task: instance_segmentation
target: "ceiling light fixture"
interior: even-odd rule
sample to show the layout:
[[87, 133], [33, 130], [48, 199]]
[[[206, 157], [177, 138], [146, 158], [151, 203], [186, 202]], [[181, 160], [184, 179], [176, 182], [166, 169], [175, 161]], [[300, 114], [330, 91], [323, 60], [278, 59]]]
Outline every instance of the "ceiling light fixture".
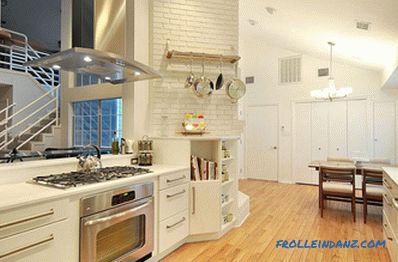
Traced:
[[330, 71], [329, 78], [328, 87], [321, 89], [311, 91], [311, 96], [317, 99], [324, 100], [328, 100], [332, 101], [335, 99], [344, 98], [348, 96], [348, 95], [352, 93], [352, 88], [350, 87], [345, 87], [337, 89], [336, 88], [335, 82], [334, 80], [332, 68], [333, 64], [333, 48], [335, 44], [336, 43], [330, 42], [327, 43], [330, 45]]
[[83, 59], [84, 61], [88, 63], [92, 62], [92, 58], [88, 56], [85, 56]]
[[51, 67], [55, 70], [60, 70], [61, 68], [61, 66], [55, 64]]

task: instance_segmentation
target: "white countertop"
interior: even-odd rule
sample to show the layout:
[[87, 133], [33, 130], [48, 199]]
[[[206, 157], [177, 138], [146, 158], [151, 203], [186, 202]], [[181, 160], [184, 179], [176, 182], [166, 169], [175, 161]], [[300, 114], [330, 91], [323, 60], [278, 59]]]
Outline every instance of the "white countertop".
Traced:
[[398, 167], [383, 167], [384, 172], [388, 175], [395, 184], [397, 187], [398, 185]]
[[[34, 184], [26, 182], [9, 183], [0, 185], [0, 190], [1, 194], [0, 201], [0, 212], [4, 210], [10, 209], [25, 205], [62, 198], [67, 198], [73, 196], [81, 196], [103, 191], [110, 190], [116, 188], [130, 185], [147, 181], [153, 181], [159, 176], [171, 173], [185, 170], [189, 173], [189, 167], [184, 166], [155, 165], [148, 168], [154, 172], [152, 173], [111, 181], [88, 185], [67, 189], [61, 189], [53, 188], [42, 185]], [[40, 167], [37, 162], [35, 163], [26, 163], [27, 165], [32, 167], [37, 165]], [[56, 160], [60, 163], [65, 163], [65, 160]], [[8, 166], [7, 170], [12, 170], [12, 168]]]
[[219, 136], [199, 135], [194, 135], [186, 136], [180, 135], [182, 136], [177, 136], [157, 137], [150, 137], [150, 139], [157, 140], [183, 140], [202, 141], [208, 141], [221, 140], [225, 141], [236, 140], [240, 139], [240, 136]]

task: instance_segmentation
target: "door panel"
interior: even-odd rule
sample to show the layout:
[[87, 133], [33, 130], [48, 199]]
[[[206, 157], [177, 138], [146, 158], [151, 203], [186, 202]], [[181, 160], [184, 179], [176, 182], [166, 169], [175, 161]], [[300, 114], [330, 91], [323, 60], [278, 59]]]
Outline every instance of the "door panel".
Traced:
[[278, 177], [278, 106], [254, 106], [248, 108], [247, 125], [247, 143], [246, 147], [247, 157], [247, 177], [257, 179], [277, 181]]
[[312, 173], [310, 168], [308, 168], [308, 163], [311, 162], [311, 103], [298, 103], [295, 107], [295, 118], [294, 122], [295, 130], [295, 136], [294, 155], [293, 159], [294, 163], [294, 178], [296, 183], [303, 183], [310, 184], [314, 183], [314, 176]]
[[329, 103], [329, 139], [328, 156], [335, 157], [347, 157], [347, 101], [340, 101], [338, 102], [333, 102]]
[[369, 150], [368, 146], [369, 136], [368, 110], [368, 100], [355, 100], [353, 101], [348, 101], [347, 113], [348, 121], [347, 131], [348, 153], [348, 157], [352, 158], [353, 157], [369, 158]]
[[312, 160], [326, 160], [328, 155], [328, 143], [329, 109], [328, 103], [313, 103], [312, 108], [312, 125], [311, 130], [312, 136]]
[[191, 209], [190, 214], [190, 234], [193, 235], [197, 234], [214, 233], [219, 231], [221, 226], [221, 216], [220, 218], [221, 210], [220, 191], [221, 181], [200, 181], [198, 182], [191, 182], [190, 189], [190, 205]]
[[374, 158], [381, 159], [388, 159], [393, 162], [395, 161], [395, 103], [391, 102], [378, 102], [374, 104]]

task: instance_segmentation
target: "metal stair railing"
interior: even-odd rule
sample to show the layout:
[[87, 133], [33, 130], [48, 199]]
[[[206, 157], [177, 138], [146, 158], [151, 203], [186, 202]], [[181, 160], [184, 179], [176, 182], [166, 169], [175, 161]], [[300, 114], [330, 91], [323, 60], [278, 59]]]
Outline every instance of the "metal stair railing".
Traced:
[[[0, 111], [0, 115], [4, 114], [4, 118], [0, 123], [0, 127], [3, 127], [4, 131], [8, 129], [9, 119], [9, 112], [16, 104], [14, 103], [9, 105], [8, 98], [6, 103], [7, 103], [6, 107], [1, 110]], [[2, 131], [0, 134], [0, 137], [3, 141], [0, 142], [0, 148], [8, 142], [8, 138], [7, 133]]]
[[[4, 150], [17, 139], [39, 124], [42, 121], [50, 116], [55, 113], [55, 118], [50, 120], [46, 125], [32, 135], [31, 133], [25, 141], [18, 145], [16, 149], [19, 149], [29, 142], [34, 138], [45, 130], [45, 129], [54, 124], [59, 127], [59, 90], [60, 86], [58, 85], [27, 105], [17, 111], [10, 116], [7, 115], [7, 123], [23, 112], [32, 111], [29, 115], [15, 123], [9, 126], [5, 124], [5, 129], [0, 132], [0, 138], [4, 138], [0, 143], [0, 150]], [[12, 139], [8, 140], [8, 137], [12, 134], [9, 132], [25, 123], [34, 119], [38, 119], [31, 124], [29, 124]], [[48, 98], [50, 94], [55, 96], [43, 104], [40, 104], [44, 98]], [[38, 113], [45, 111], [38, 117]], [[6, 108], [2, 110], [8, 111]]]
[[48, 69], [40, 67], [28, 67], [24, 66], [24, 63], [30, 61], [49, 55], [48, 53], [43, 52], [36, 50], [30, 46], [28, 40], [27, 36], [21, 33], [10, 30], [4, 28], [0, 28], [0, 30], [7, 32], [19, 39], [19, 41], [22, 46], [13, 44], [0, 44], [0, 64], [11, 70], [29, 73], [46, 91], [59, 84], [59, 72], [52, 69]]

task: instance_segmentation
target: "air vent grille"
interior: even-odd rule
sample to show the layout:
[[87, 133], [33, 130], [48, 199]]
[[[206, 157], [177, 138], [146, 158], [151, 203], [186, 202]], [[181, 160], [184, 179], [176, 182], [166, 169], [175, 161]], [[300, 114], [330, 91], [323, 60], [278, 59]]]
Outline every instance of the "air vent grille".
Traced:
[[302, 57], [300, 56], [296, 56], [292, 57], [280, 58], [279, 63], [279, 83], [282, 84], [290, 84], [297, 83], [301, 82], [302, 77], [301, 76], [302, 72], [301, 67], [302, 69]]
[[356, 24], [356, 28], [360, 30], [370, 31], [369, 30], [369, 28], [371, 23], [369, 22], [357, 22]]

